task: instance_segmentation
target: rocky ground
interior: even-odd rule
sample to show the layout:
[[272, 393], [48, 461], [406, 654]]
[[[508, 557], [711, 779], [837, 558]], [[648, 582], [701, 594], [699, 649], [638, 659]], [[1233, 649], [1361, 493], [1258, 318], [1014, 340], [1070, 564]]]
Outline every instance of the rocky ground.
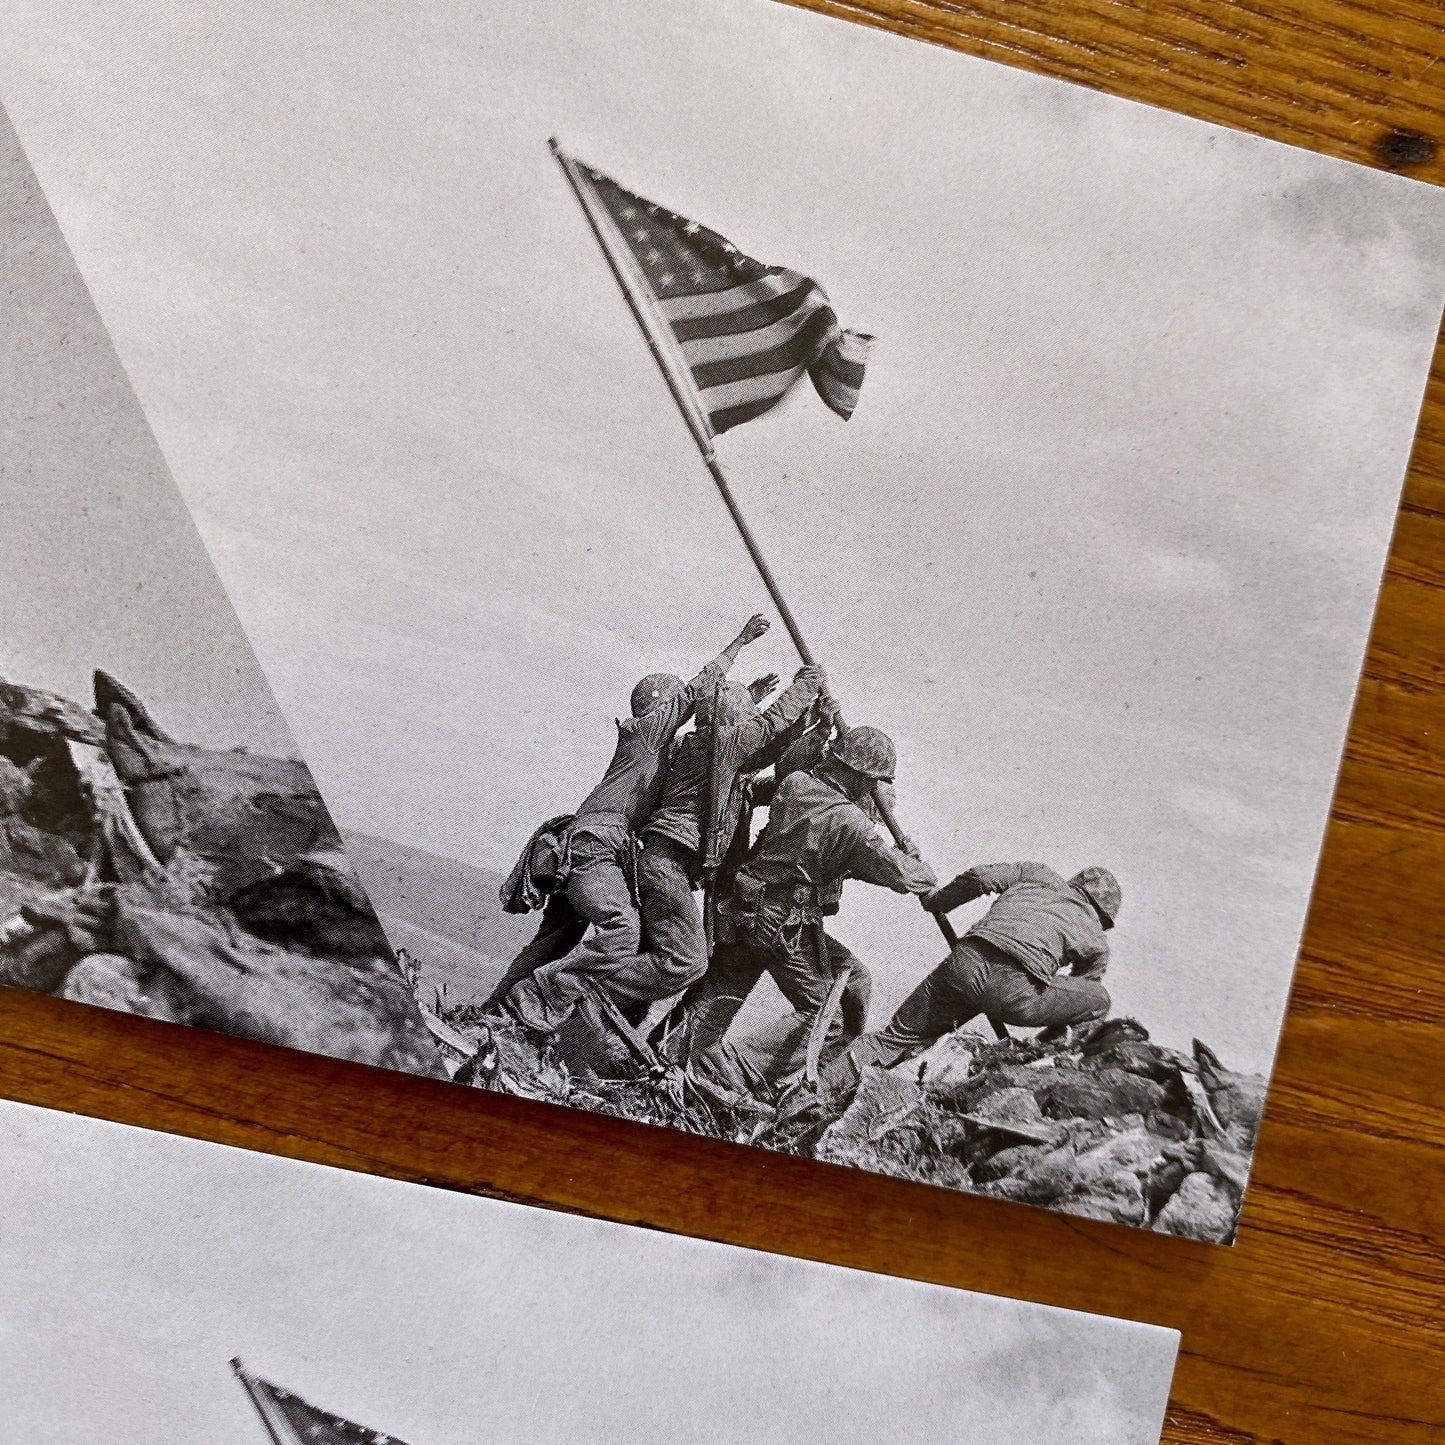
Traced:
[[1110, 1020], [1067, 1042], [1044, 1044], [955, 1035], [915, 1064], [896, 1071], [870, 1070], [852, 1103], [818, 1133], [811, 1149], [817, 1158], [939, 1183], [1076, 1214], [1221, 1243], [1232, 1241], [1264, 1101], [1265, 1079], [1228, 1072], [1206, 1046], [1196, 1043], [1191, 1056], [1160, 1047], [1133, 1020]]
[[295, 760], [195, 747], [172, 738], [140, 699], [106, 673], [96, 673], [93, 711], [54, 694], [0, 679], [0, 984], [436, 1077], [446, 1077], [442, 1055], [400, 970], [307, 769]]
[[895, 1070], [869, 1069], [852, 1097], [797, 1094], [784, 1100], [720, 1089], [647, 1055], [594, 1014], [549, 1043], [534, 1039], [509, 1018], [460, 1009], [451, 1020], [478, 1050], [464, 1077], [494, 1089], [787, 1151], [849, 1166], [1213, 1242], [1232, 1241], [1265, 1096], [1265, 1079], [1231, 1072], [1201, 1043], [1189, 1055], [1154, 1044], [1135, 1020], [1109, 1020], [1068, 1039], [1044, 1044], [1028, 1038], [1000, 1041], [961, 1031]]

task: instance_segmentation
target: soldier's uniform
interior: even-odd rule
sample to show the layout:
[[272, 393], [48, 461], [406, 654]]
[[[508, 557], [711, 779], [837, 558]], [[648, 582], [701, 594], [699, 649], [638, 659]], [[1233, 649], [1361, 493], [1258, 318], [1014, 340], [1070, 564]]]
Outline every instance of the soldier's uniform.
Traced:
[[[700, 698], [699, 727], [679, 742], [668, 768], [659, 806], [641, 828], [642, 850], [637, 861], [638, 902], [647, 949], [626, 954], [591, 944], [573, 956], [538, 969], [532, 983], [554, 1017], [576, 1004], [589, 984], [605, 992], [625, 1013], [636, 1017], [652, 1002], [680, 993], [701, 978], [709, 967], [704, 927], [693, 893], [702, 877], [704, 814], [710, 804], [718, 815], [717, 831], [731, 839], [742, 807], [740, 774], [769, 765], [771, 752], [819, 694], [823, 674], [817, 669], [804, 668], [791, 685], [765, 711], [758, 712], [747, 690], [739, 684], [725, 683], [708, 699]], [[703, 700], [709, 701], [707, 721], [704, 723]]]
[[889, 1067], [913, 1055], [980, 1014], [1020, 1027], [1056, 1027], [1103, 1018], [1110, 1008], [1110, 997], [1101, 982], [1110, 954], [1104, 930], [1112, 926], [1122, 900], [1117, 880], [1104, 868], [1089, 868], [1068, 881], [1042, 863], [1022, 862], [979, 866], [969, 869], [924, 900], [931, 910], [941, 913], [991, 892], [999, 898], [943, 961], [899, 1007], [886, 1027], [855, 1042], [847, 1055], [856, 1071], [869, 1063]]
[[618, 741], [607, 771], [560, 834], [559, 871], [563, 879], [547, 903], [537, 935], [515, 958], [487, 1000], [490, 1007], [542, 967], [566, 956], [581, 943], [589, 925], [596, 931], [587, 946], [600, 958], [623, 959], [639, 951], [641, 932], [629, 875], [632, 869], [635, 831], [655, 810], [663, 787], [669, 754], [677, 732], [692, 714], [699, 698], [710, 694], [724, 677], [730, 659], [719, 655], [683, 686], [667, 687], [676, 680], [657, 675], [640, 683], [637, 693], [654, 684], [658, 695], [644, 713], [617, 720]]
[[[690, 1062], [725, 1074], [729, 1071], [720, 1051], [726, 1032], [762, 973], [768, 973], [803, 1020], [818, 1013], [842, 967], [852, 971], [842, 1010], [831, 1021], [822, 1056], [829, 1057], [860, 1032], [865, 1024], [869, 981], [867, 971], [846, 946], [824, 930], [823, 919], [837, 912], [845, 879], [853, 878], [902, 893], [927, 893], [936, 881], [926, 865], [880, 839], [868, 814], [848, 797], [836, 778], [824, 771], [790, 773], [776, 788], [766, 826], [748, 860], [739, 870], [726, 911], [732, 937], [719, 943], [707, 975], [689, 998], [685, 1048]], [[802, 1039], [774, 1069], [781, 1080], [797, 1069]]]

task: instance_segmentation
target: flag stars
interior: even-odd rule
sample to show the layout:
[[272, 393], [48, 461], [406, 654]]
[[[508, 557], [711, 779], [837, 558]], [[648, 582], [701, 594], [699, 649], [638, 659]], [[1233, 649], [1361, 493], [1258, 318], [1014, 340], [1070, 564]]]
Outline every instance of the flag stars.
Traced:
[[671, 297], [729, 287], [765, 274], [765, 269], [721, 235], [699, 223], [646, 200], [605, 179], [599, 187], [607, 211], [654, 293], [660, 297]]

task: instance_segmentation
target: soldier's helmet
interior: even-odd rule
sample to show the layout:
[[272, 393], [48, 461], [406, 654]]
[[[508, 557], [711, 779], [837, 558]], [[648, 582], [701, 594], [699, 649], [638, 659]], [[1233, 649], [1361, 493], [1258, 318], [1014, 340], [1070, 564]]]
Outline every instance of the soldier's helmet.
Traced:
[[896, 771], [897, 758], [895, 745], [889, 736], [880, 729], [866, 725], [851, 728], [832, 745], [831, 752], [833, 757], [858, 773], [876, 781], [892, 781]]
[[1122, 902], [1122, 890], [1117, 878], [1109, 869], [1095, 866], [1083, 869], [1068, 881], [1070, 886], [1082, 893], [1091, 901], [1098, 912], [1105, 928], [1112, 928], [1117, 918]]
[[699, 700], [697, 708], [697, 721], [699, 726], [709, 726], [715, 723], [722, 727], [738, 726], [758, 711], [748, 688], [741, 683], [725, 680], [715, 694], [707, 692]]
[[650, 711], [661, 701], [679, 691], [684, 685], [682, 679], [674, 675], [665, 673], [656, 673], [644, 677], [632, 690], [630, 702], [633, 717], [641, 717]]

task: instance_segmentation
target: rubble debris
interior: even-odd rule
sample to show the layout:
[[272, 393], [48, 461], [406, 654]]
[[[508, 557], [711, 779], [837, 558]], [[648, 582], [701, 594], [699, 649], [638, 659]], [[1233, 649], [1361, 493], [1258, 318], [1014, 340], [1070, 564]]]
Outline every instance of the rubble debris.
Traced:
[[557, 1031], [556, 1046], [558, 1056], [573, 1076], [597, 1080], [636, 1078], [659, 1072], [663, 1067], [660, 1057], [626, 1018], [614, 1002], [601, 991], [587, 988], [576, 1007]]
[[[968, 1170], [959, 1153], [965, 1140], [966, 1126], [928, 1097], [926, 1090], [905, 1073], [866, 1067], [854, 1099], [834, 1121], [800, 1134], [794, 1133], [785, 1117], [777, 1128], [758, 1141], [831, 1162], [950, 1187], [968, 1187]], [[825, 1114], [843, 1101], [823, 1099], [818, 1102]]]
[[912, 1118], [923, 1105], [925, 1097], [923, 1089], [911, 1080], [877, 1068], [868, 1068], [865, 1072], [853, 1101], [842, 1115], [823, 1132], [815, 1151], [816, 1157], [833, 1162], [852, 1164], [877, 1155], [881, 1144]]
[[298, 761], [177, 742], [125, 684], [97, 672], [94, 713], [59, 695], [0, 680], [0, 982], [130, 1012], [440, 1078], [448, 1077], [441, 1045], [423, 1018], [306, 767]]
[[1024, 1167], [992, 1183], [985, 1192], [1004, 1197], [1047, 1206], [1075, 1215], [1136, 1225], [1146, 1223], [1144, 1182], [1158, 1153], [1159, 1145], [1139, 1124], [1128, 1128], [1121, 1120], [1122, 1131], [1097, 1136], [1087, 1129], [1073, 1129], [1058, 1146], [1025, 1162]]
[[491, 1088], [816, 1157], [820, 1160], [1052, 1208], [1066, 1213], [1224, 1243], [1234, 1237], [1265, 1081], [1228, 1070], [1207, 1050], [1186, 1054], [1153, 1043], [1136, 1019], [1107, 1020], [1053, 1041], [1021, 1037], [1000, 1041], [962, 1030], [894, 1069], [867, 1068], [852, 1095], [828, 1095], [804, 1082], [782, 1098], [769, 1097], [759, 1075], [750, 1092], [740, 1077], [728, 1088], [675, 1066], [646, 1070], [629, 1045], [593, 1013], [577, 1019], [575, 1039], [535, 1039], [509, 1016], [461, 1010], [449, 1020], [463, 1035], [483, 1041], [499, 1060], [488, 1076], [468, 1079]]
[[1046, 1120], [1037, 1095], [1022, 1087], [1014, 1086], [987, 1097], [977, 1112], [961, 1114], [959, 1118], [983, 1135], [998, 1134], [1036, 1144], [1053, 1144], [1059, 1137], [1059, 1126], [1049, 1124]]
[[1214, 1051], [1196, 1039], [1191, 1046], [1199, 1080], [1207, 1092], [1218, 1122], [1226, 1133], [1238, 1129], [1251, 1146], [1257, 1136], [1264, 1109], [1268, 1081], [1263, 1076], [1235, 1073], [1224, 1068]]
[[170, 1022], [189, 1022], [183, 996], [164, 976], [154, 974], [144, 965], [128, 957], [112, 954], [91, 954], [82, 959], [69, 969], [60, 992], [62, 998]]
[[1046, 1081], [1035, 1095], [1046, 1114], [1053, 1118], [1077, 1118], [1100, 1119], [1116, 1118], [1135, 1113], [1143, 1115], [1163, 1106], [1165, 1095], [1165, 1087], [1150, 1079], [1116, 1067], [1107, 1066], [1090, 1070], [1066, 1071]]
[[141, 698], [117, 679], [104, 671], [98, 670], [93, 674], [93, 686], [96, 716], [104, 720], [110, 718], [113, 709], [119, 709], [126, 715], [131, 726], [135, 732], [164, 743], [177, 741], [161, 725]]
[[101, 748], [68, 740], [67, 745], [81, 797], [88, 810], [96, 839], [92, 852], [93, 859], [103, 856], [109, 860], [111, 871], [118, 881], [129, 881], [155, 875], [162, 867], [134, 819], [122, 784], [106, 752]]
[[448, 1073], [454, 1081], [463, 1068], [474, 1065], [481, 1051], [479, 1043], [470, 1039], [439, 1018], [431, 1009], [421, 1004], [420, 1010], [423, 1021], [439, 1048]]
[[[1153, 1043], [1136, 1020], [1107, 1020], [1063, 1039], [994, 1041], [966, 1033], [953, 1037], [953, 1057], [968, 1057], [967, 1072], [919, 1070], [921, 1099], [910, 1120], [924, 1132], [910, 1172], [923, 1160], [932, 1176], [945, 1172], [940, 1155], [948, 1155], [965, 1171], [957, 1186], [1093, 1218], [1146, 1226], [1199, 1239], [1225, 1243], [1233, 1237], [1266, 1085], [1262, 1078], [1229, 1071], [1201, 1044], [1189, 1056]], [[889, 1139], [869, 1139], [866, 1148], [855, 1142], [848, 1162], [892, 1173]], [[832, 1155], [847, 1133], [847, 1114], [823, 1133], [818, 1153]], [[877, 1107], [865, 1086], [848, 1111]]]
[[341, 842], [304, 763], [236, 750], [222, 751], [164, 741], [136, 730], [129, 710], [112, 704], [107, 721], [105, 750], [123, 786], [129, 810], [155, 857], [164, 865], [182, 851], [209, 869], [206, 892], [213, 901], [222, 901], [249, 885], [274, 875], [282, 864], [294, 870], [302, 856], [318, 852], [342, 853]]
[[938, 1095], [948, 1093], [966, 1083], [973, 1070], [974, 1052], [968, 1041], [971, 1036], [958, 1033], [943, 1036], [910, 1063], [918, 1082], [927, 1081], [931, 1091]]
[[1228, 1244], [1232, 1240], [1237, 1220], [1238, 1201], [1221, 1181], [1208, 1173], [1196, 1172], [1185, 1176], [1174, 1194], [1157, 1214], [1153, 1226], [1161, 1231], [1198, 1240]]
[[389, 953], [389, 946], [364, 891], [341, 848], [320, 848], [298, 854], [287, 864], [237, 889], [226, 897], [228, 907], [246, 929], [257, 937], [280, 944], [303, 944], [309, 951], [345, 957], [383, 956]]
[[117, 909], [117, 950], [177, 984], [189, 1010], [186, 1022], [262, 1041], [413, 1072], [438, 1074], [438, 1054], [400, 973], [390, 958], [330, 960], [320, 968], [316, 956], [267, 943], [204, 917], [150, 909], [124, 898]]

